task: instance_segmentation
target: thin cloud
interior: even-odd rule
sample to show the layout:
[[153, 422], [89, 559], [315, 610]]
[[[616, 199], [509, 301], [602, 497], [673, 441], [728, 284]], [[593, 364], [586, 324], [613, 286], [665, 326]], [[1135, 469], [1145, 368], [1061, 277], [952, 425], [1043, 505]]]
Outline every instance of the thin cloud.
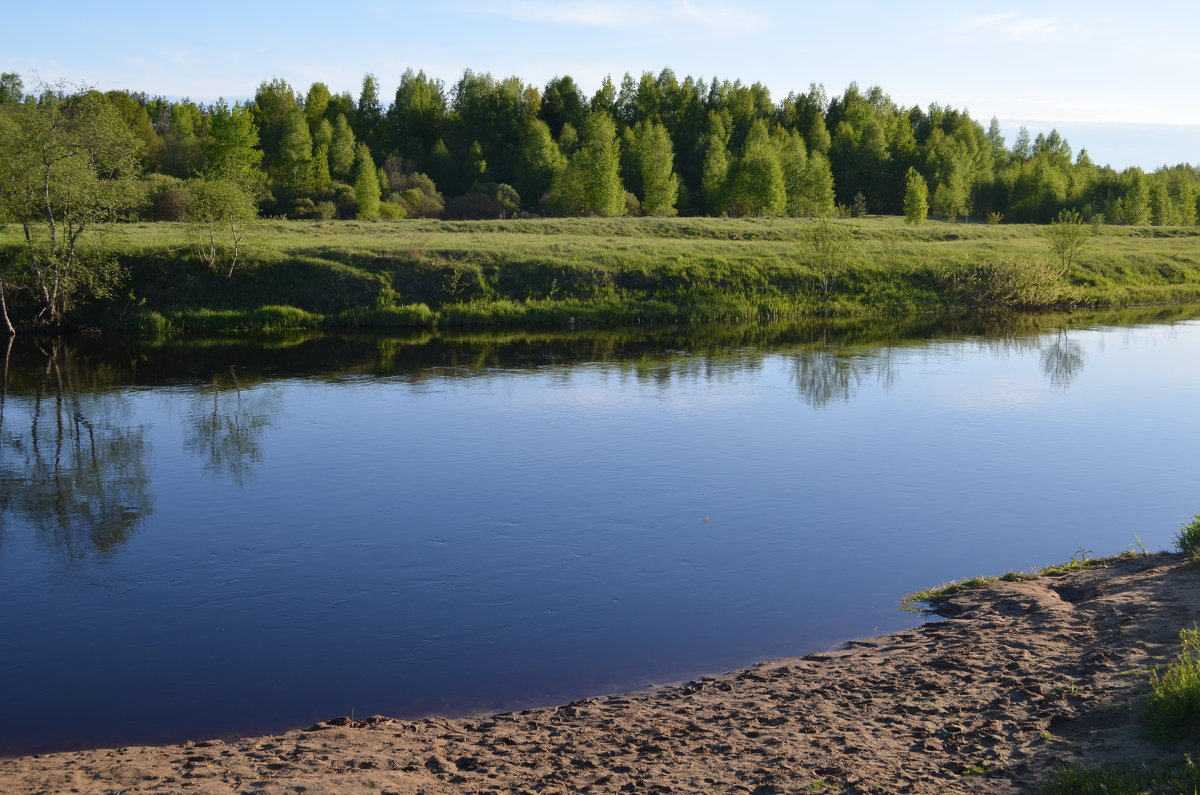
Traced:
[[1055, 37], [1071, 29], [1070, 25], [1061, 19], [1053, 17], [1040, 17], [1028, 15], [1018, 11], [1007, 11], [996, 14], [976, 16], [965, 20], [958, 26], [960, 32], [967, 34], [991, 33], [1000, 35], [1013, 41], [1021, 42], [1040, 41]]
[[504, 16], [523, 22], [625, 30], [687, 26], [715, 32], [743, 34], [762, 30], [768, 22], [761, 15], [733, 5], [691, 0], [674, 0], [653, 5], [630, 2], [613, 2], [599, 3], [582, 0], [575, 2], [544, 2], [540, 0], [527, 0], [498, 7], [478, 8], [478, 12]]

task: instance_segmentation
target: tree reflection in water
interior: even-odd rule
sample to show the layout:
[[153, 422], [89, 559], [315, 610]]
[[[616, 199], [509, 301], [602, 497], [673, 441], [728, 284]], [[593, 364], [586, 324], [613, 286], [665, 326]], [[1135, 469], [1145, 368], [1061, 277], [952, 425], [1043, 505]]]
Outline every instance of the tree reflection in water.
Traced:
[[209, 389], [197, 393], [197, 398], [188, 415], [184, 439], [184, 449], [201, 457], [205, 470], [215, 475], [228, 477], [240, 487], [252, 469], [262, 459], [261, 436], [279, 410], [281, 399], [280, 391], [262, 387], [252, 390], [242, 390], [235, 367], [230, 366], [228, 381], [214, 376]]
[[1053, 386], [1064, 389], [1068, 388], [1083, 369], [1086, 358], [1081, 345], [1068, 337], [1065, 330], [1060, 330], [1048, 345], [1042, 347], [1040, 355], [1041, 366], [1044, 374]]
[[792, 380], [797, 387], [803, 400], [815, 409], [821, 409], [836, 401], [848, 402], [853, 398], [858, 387], [868, 378], [874, 376], [885, 388], [891, 386], [896, 378], [896, 365], [893, 347], [887, 346], [869, 350], [839, 351], [825, 341], [816, 349], [792, 354], [793, 371]]
[[91, 553], [110, 554], [127, 541], [153, 509], [149, 488], [146, 427], [121, 424], [121, 393], [96, 383], [96, 370], [78, 361], [64, 341], [54, 341], [37, 346], [45, 362], [26, 389], [11, 393], [8, 366], [13, 346], [10, 338], [5, 351], [0, 398], [0, 517], [28, 524], [42, 541], [73, 560]]

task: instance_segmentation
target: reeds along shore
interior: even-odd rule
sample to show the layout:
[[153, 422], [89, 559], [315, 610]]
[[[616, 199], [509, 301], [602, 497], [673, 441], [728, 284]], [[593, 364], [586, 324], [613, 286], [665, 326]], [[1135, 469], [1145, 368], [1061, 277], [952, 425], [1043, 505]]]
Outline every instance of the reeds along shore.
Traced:
[[[1091, 227], [1078, 259], [1065, 268], [1047, 243], [1047, 226], [938, 222], [910, 226], [897, 216], [829, 219], [714, 219], [710, 218], [528, 219], [474, 222], [262, 221], [245, 231], [231, 276], [221, 251], [215, 264], [201, 258], [199, 232], [185, 223], [111, 224], [90, 245], [122, 265], [126, 279], [109, 296], [80, 304], [71, 315], [75, 324], [152, 333], [341, 327], [414, 328], [435, 326], [568, 325], [614, 326], [643, 323], [750, 322], [820, 316], [959, 314], [1004, 310], [1031, 311], [1200, 301], [1200, 227]], [[30, 324], [37, 310], [31, 296], [9, 288], [8, 303], [15, 322]], [[17, 257], [21, 244], [17, 226], [0, 227], [0, 250]]]

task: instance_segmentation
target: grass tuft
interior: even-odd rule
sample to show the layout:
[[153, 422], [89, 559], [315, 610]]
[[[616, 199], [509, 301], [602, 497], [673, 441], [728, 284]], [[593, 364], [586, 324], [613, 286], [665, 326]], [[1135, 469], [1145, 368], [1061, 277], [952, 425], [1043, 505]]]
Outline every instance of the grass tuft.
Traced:
[[1147, 721], [1153, 734], [1164, 740], [1186, 738], [1194, 741], [1200, 738], [1200, 629], [1194, 628], [1180, 630], [1181, 652], [1163, 671], [1155, 671], [1150, 678], [1151, 692], [1147, 707]]
[[1146, 793], [1171, 793], [1195, 792], [1200, 783], [1200, 771], [1190, 758], [1185, 758], [1183, 764], [1171, 766], [1157, 765], [1108, 764], [1067, 767], [1058, 772], [1042, 789], [1043, 795], [1142, 795]]
[[1175, 540], [1177, 549], [1181, 552], [1192, 555], [1194, 560], [1200, 559], [1200, 514], [1196, 514], [1189, 523], [1180, 528]]

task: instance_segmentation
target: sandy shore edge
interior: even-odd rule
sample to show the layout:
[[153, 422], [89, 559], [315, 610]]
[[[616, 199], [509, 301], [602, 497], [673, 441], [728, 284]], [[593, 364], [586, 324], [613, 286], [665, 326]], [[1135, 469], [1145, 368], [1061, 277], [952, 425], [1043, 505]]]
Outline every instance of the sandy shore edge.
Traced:
[[0, 793], [323, 793], [596, 792], [861, 793], [1032, 792], [1063, 763], [1152, 758], [1161, 752], [1142, 736], [1138, 713], [1147, 691], [1147, 671], [1175, 654], [1179, 629], [1200, 619], [1200, 573], [1178, 554], [1117, 560], [1111, 567], [1019, 582], [1000, 582], [956, 596], [947, 607], [954, 617], [896, 633], [852, 641], [836, 651], [767, 662], [734, 672], [623, 695], [584, 699], [554, 708], [451, 720], [337, 719], [280, 735], [167, 746], [88, 750], [0, 760]]

